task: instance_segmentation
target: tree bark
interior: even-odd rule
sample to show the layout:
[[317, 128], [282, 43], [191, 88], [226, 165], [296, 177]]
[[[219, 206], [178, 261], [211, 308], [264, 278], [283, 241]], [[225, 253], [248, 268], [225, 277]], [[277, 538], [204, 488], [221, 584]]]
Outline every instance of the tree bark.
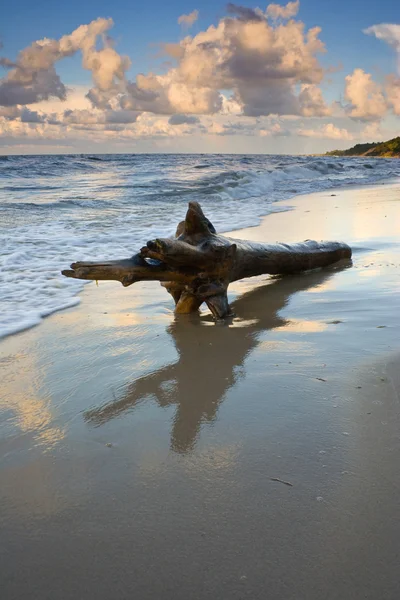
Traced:
[[199, 204], [191, 201], [184, 221], [179, 224], [175, 238], [168, 238], [152, 240], [135, 255], [129, 259], [101, 262], [76, 262], [71, 265], [71, 269], [62, 271], [65, 276], [79, 279], [98, 280], [118, 280], [126, 287], [138, 281], [160, 281], [174, 299], [177, 313], [189, 313], [197, 311], [201, 304], [205, 302], [215, 318], [222, 319], [230, 314], [227, 293], [229, 283], [246, 277], [264, 274], [289, 274], [322, 267], [351, 257], [351, 248], [344, 243], [307, 241], [295, 244], [264, 244], [238, 240], [216, 234], [215, 228], [205, 216]]

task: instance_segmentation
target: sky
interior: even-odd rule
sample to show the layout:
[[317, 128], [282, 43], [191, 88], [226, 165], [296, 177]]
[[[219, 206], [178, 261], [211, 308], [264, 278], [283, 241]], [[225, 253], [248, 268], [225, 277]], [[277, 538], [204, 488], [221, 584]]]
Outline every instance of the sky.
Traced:
[[348, 147], [361, 142], [385, 140], [400, 135], [400, 14], [395, 0], [328, 0], [298, 0], [280, 4], [258, 5], [251, 2], [237, 4], [208, 0], [182, 0], [137, 2], [93, 0], [56, 3], [44, 0], [37, 4], [22, 0], [3, 9], [0, 29], [0, 154], [166, 152], [307, 154]]

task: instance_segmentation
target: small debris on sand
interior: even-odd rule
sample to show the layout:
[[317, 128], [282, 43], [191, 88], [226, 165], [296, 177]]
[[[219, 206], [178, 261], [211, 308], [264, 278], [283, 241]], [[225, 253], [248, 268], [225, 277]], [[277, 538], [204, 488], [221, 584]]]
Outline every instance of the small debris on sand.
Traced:
[[270, 480], [275, 482], [279, 482], [283, 484], [288, 486], [293, 487], [293, 484], [287, 481], [283, 480], [279, 478], [271, 477]]

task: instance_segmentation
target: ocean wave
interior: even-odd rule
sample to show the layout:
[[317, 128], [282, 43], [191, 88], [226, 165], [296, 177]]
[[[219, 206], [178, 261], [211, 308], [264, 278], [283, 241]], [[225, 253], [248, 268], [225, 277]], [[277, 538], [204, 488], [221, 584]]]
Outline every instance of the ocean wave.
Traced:
[[263, 215], [287, 208], [274, 204], [279, 200], [287, 201], [295, 195], [324, 190], [354, 183], [372, 183], [400, 175], [398, 162], [373, 159], [335, 159], [331, 157], [237, 156], [104, 155], [98, 160], [91, 160], [94, 155], [48, 157], [13, 157], [0, 167], [0, 205], [5, 216], [0, 223], [0, 242], [2, 249], [0, 260], [0, 338], [39, 323], [46, 315], [79, 302], [77, 295], [83, 289], [83, 282], [63, 278], [59, 272], [74, 260], [99, 260], [131, 255], [149, 239], [172, 235], [185, 213], [188, 201], [199, 201], [217, 230], [221, 232], [258, 224]]
[[59, 186], [41, 185], [28, 184], [24, 186], [19, 185], [15, 185], [5, 186], [1, 188], [2, 191], [13, 192], [20, 192], [43, 191], [51, 191], [55, 190], [60, 189]]

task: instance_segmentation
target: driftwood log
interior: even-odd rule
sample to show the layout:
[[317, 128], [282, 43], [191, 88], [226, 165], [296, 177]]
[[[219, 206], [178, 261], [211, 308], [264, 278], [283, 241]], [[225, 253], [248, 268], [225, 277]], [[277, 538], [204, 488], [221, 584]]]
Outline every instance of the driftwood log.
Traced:
[[196, 312], [204, 301], [216, 319], [223, 319], [231, 314], [227, 294], [229, 283], [244, 278], [264, 274], [289, 274], [324, 267], [351, 256], [351, 248], [344, 243], [307, 241], [294, 244], [264, 244], [233, 239], [217, 234], [213, 225], [206, 217], [197, 202], [190, 202], [186, 217], [178, 226], [175, 238], [168, 238], [151, 240], [133, 258], [103, 262], [76, 262], [71, 265], [71, 269], [62, 271], [65, 276], [79, 279], [94, 280], [118, 280], [126, 287], [138, 281], [159, 281], [174, 298], [177, 313], [187, 313]]

